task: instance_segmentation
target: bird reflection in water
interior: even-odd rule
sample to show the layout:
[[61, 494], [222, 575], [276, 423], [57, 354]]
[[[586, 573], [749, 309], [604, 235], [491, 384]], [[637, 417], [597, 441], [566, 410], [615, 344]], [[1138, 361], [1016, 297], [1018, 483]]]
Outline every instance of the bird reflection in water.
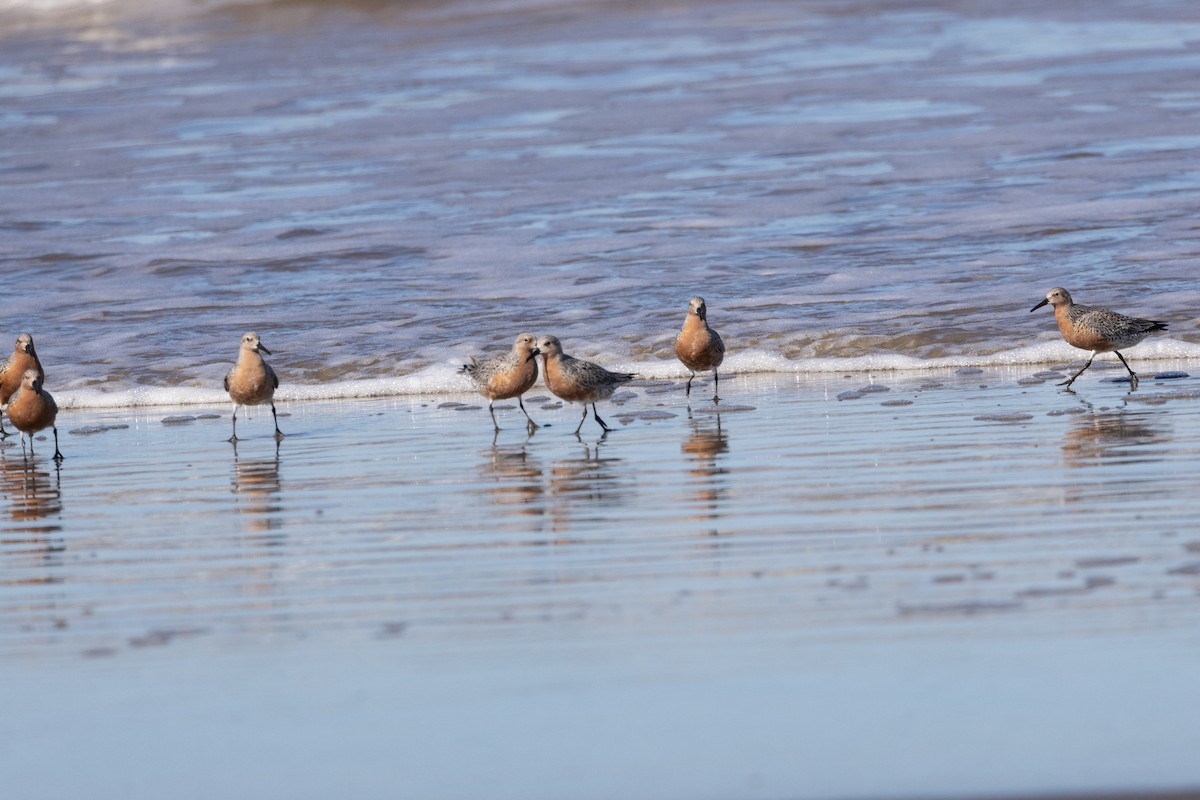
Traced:
[[[55, 519], [62, 511], [60, 465], [55, 461], [53, 474], [39, 462], [8, 458], [0, 454], [0, 489], [7, 501], [8, 513], [11, 524], [3, 526], [0, 541], [6, 552], [30, 554], [40, 566], [57, 564], [66, 546], [57, 534], [62, 530], [61, 520]], [[48, 575], [29, 579], [33, 583], [50, 582]]]
[[500, 445], [494, 437], [492, 447], [483, 453], [483, 460], [480, 470], [484, 478], [479, 491], [491, 500], [497, 513], [529, 517], [542, 517], [545, 513], [543, 478], [543, 470], [538, 461], [529, 452], [527, 440], [517, 444]]
[[719, 465], [718, 456], [729, 451], [728, 433], [723, 429], [720, 414], [705, 415], [703, 419], [693, 415], [689, 406], [688, 416], [690, 435], [681, 445], [681, 452], [690, 459], [688, 471], [696, 490], [694, 507], [698, 510], [697, 520], [714, 520], [718, 518], [720, 505], [724, 492], [723, 476], [727, 471]]
[[239, 456], [237, 442], [234, 443], [234, 467], [232, 479], [232, 492], [237, 499], [236, 506], [239, 512], [244, 515], [248, 532], [269, 534], [264, 543], [270, 545], [282, 542], [282, 536], [272, 533], [282, 526], [280, 463], [280, 442], [276, 440], [273, 458], [246, 458]]
[[1064, 463], [1070, 468], [1117, 462], [1126, 464], [1159, 462], [1165, 457], [1163, 446], [1171, 440], [1172, 435], [1162, 416], [1150, 411], [1134, 411], [1124, 407], [1098, 410], [1084, 400], [1087, 413], [1073, 416], [1071, 426], [1066, 432], [1061, 447]]
[[602, 455], [607, 439], [602, 436], [592, 445], [580, 439], [581, 455], [558, 460], [550, 469], [549, 476], [550, 513], [555, 531], [570, 529], [573, 520], [588, 515], [590, 505], [622, 505], [631, 495], [636, 481], [622, 467], [622, 459]]

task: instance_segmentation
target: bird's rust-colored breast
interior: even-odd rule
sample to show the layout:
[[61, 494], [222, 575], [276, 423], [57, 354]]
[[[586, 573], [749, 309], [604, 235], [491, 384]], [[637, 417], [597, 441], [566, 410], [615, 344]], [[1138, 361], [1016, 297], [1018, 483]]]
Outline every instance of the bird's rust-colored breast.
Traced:
[[1055, 310], [1055, 316], [1063, 338], [1068, 344], [1081, 349], [1096, 352], [1104, 352], [1112, 349], [1112, 342], [1105, 336], [1090, 326], [1086, 324], [1086, 317], [1081, 320], [1073, 320], [1069, 314], [1066, 306], [1057, 306]]
[[536, 381], [538, 376], [537, 358], [530, 358], [527, 354], [510, 369], [497, 371], [489, 380], [484, 393], [491, 400], [507, 399], [519, 396], [530, 389]]
[[254, 405], [267, 402], [272, 398], [277, 383], [272, 372], [260, 356], [251, 353], [248, 357], [240, 357], [237, 364], [227, 377], [228, 390], [231, 397], [235, 402], [245, 405]]
[[21, 385], [23, 375], [27, 369], [36, 369], [41, 377], [45, 378], [41, 365], [35, 357], [22, 349], [16, 349], [9, 360], [7, 366], [0, 375], [0, 403], [7, 403]]
[[705, 370], [717, 368], [723, 360], [724, 350], [720, 339], [699, 316], [688, 314], [683, 327], [675, 342], [675, 352], [680, 361], [691, 370]]
[[11, 399], [7, 412], [11, 423], [19, 430], [30, 434], [52, 426], [56, 420], [57, 406], [53, 399], [48, 393], [35, 391], [29, 387], [22, 387]]
[[571, 402], [589, 402], [595, 393], [592, 388], [577, 380], [562, 368], [561, 359], [557, 357], [548, 357], [545, 363], [545, 376], [546, 384], [553, 394], [564, 400]]

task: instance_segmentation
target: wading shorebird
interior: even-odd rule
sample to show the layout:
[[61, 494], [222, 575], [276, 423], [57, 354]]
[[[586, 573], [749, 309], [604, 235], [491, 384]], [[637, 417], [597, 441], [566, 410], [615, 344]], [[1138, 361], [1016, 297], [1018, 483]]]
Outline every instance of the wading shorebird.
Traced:
[[713, 401], [718, 402], [719, 373], [718, 369], [724, 358], [725, 346], [719, 334], [708, 325], [706, 305], [703, 298], [697, 296], [690, 299], [683, 328], [676, 338], [674, 346], [677, 357], [689, 370], [691, 374], [686, 385], [685, 395], [690, 397], [690, 390], [697, 371], [713, 370], [714, 375], [714, 390]]
[[[9, 400], [21, 386], [24, 373], [30, 369], [36, 370], [39, 377], [44, 380], [44, 372], [36, 353], [31, 334], [23, 333], [17, 337], [13, 352], [0, 368], [0, 412], [6, 410]], [[0, 416], [0, 438], [5, 438], [10, 434], [4, 428], [2, 418]]]
[[634, 379], [633, 374], [611, 372], [594, 363], [572, 357], [564, 353], [558, 339], [553, 336], [543, 336], [536, 344], [542, 356], [545, 382], [552, 393], [564, 400], [583, 403], [583, 415], [575, 433], [578, 434], [587, 418], [587, 405], [591, 404], [595, 419], [606, 433], [611, 430], [599, 416], [595, 405], [597, 401], [609, 399], [620, 385]]
[[538, 376], [537, 357], [539, 353], [535, 336], [529, 333], [523, 333], [517, 336], [511, 351], [480, 362], [471, 355], [469, 364], [462, 365], [459, 372], [470, 377], [478, 391], [489, 400], [489, 411], [496, 431], [501, 430], [494, 413], [493, 401], [516, 397], [521, 410], [527, 418], [527, 427], [532, 430], [538, 427], [524, 407], [521, 396], [535, 384]]
[[[38, 369], [27, 369], [22, 376], [21, 383], [8, 405], [9, 420], [19, 431], [28, 436], [30, 445], [29, 456], [33, 455], [33, 434], [48, 427], [53, 429], [55, 448], [54, 461], [62, 461], [63, 457], [58, 446], [57, 430], [55, 425], [57, 406], [52, 396], [42, 388], [43, 379]], [[24, 437], [22, 437], [22, 447], [24, 455]]]
[[248, 332], [242, 336], [239, 354], [237, 362], [224, 379], [224, 387], [235, 404], [233, 415], [232, 434], [228, 441], [236, 443], [238, 439], [236, 435], [236, 416], [240, 406], [270, 404], [275, 427], [275, 436], [277, 440], [285, 436], [279, 428], [273, 398], [274, 391], [280, 383], [274, 371], [263, 359], [261, 353], [271, 354], [267, 348], [262, 345], [258, 333]]
[[1092, 363], [1096, 355], [1102, 352], [1114, 352], [1129, 372], [1131, 391], [1137, 389], [1139, 378], [1119, 351], [1136, 345], [1151, 333], [1167, 329], [1167, 323], [1126, 316], [1107, 309], [1074, 304], [1068, 291], [1060, 286], [1050, 290], [1044, 299], [1029, 311], [1034, 311], [1048, 304], [1053, 306], [1055, 317], [1064, 340], [1074, 347], [1092, 351], [1092, 355], [1084, 366], [1070, 378], [1057, 385], [1069, 387]]

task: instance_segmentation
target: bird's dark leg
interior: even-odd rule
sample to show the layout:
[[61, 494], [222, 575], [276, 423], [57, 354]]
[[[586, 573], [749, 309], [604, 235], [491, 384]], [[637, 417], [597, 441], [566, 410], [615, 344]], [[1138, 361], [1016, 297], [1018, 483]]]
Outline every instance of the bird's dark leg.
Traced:
[[1139, 380], [1138, 376], [1130, 367], [1125, 359], [1120, 352], [1116, 350], [1112, 351], [1116, 354], [1129, 373], [1130, 377], [1130, 381], [1131, 391], [1136, 390], [1138, 386]]
[[[612, 429], [599, 417], [596, 406], [593, 402], [592, 407], [595, 420], [600, 424], [602, 428], [605, 432], [609, 432]], [[586, 416], [586, 405], [585, 407], [585, 418]]]
[[231, 437], [227, 441], [233, 443], [237, 443], [238, 439], [236, 435], [236, 417], [237, 411], [239, 406], [235, 404], [235, 408], [233, 412], [232, 419], [232, 433]]
[[6, 438], [10, 435], [8, 431], [4, 428], [3, 421], [2, 411], [7, 409], [5, 405], [4, 409], [0, 409], [0, 438]]
[[53, 432], [55, 445], [55, 452], [53, 459], [57, 462], [61, 462], [64, 458], [59, 449], [57, 431], [57, 427], [52, 427]]
[[495, 430], [497, 433], [500, 429], [494, 413], [493, 402], [490, 398], [489, 401], [489, 413], [493, 422]]
[[1069, 387], [1079, 376], [1091, 366], [1091, 364], [1095, 357], [1096, 353], [1093, 352], [1087, 363], [1077, 373], [1067, 380], [1058, 384], [1060, 386], [1065, 386]]
[[527, 427], [531, 429], [535, 429], [539, 427], [539, 425], [533, 421], [525, 408], [523, 404], [522, 398], [518, 396], [518, 403], [520, 408], [527, 418], [528, 422]]
[[718, 394], [719, 384], [719, 374], [718, 370], [714, 368], [714, 391], [713, 400], [714, 404], [718, 404], [720, 399]]
[[277, 441], [285, 436], [278, 426], [276, 411], [273, 401], [270, 404], [272, 412], [275, 429], [275, 437]]
[[587, 403], [583, 403], [583, 412], [580, 423], [575, 432], [576, 435], [578, 435], [581, 429], [583, 424], [586, 420], [587, 416]]
[[690, 393], [692, 382], [696, 374], [694, 371], [689, 370], [690, 372], [690, 376], [688, 380], [686, 385], [685, 396], [690, 397]]

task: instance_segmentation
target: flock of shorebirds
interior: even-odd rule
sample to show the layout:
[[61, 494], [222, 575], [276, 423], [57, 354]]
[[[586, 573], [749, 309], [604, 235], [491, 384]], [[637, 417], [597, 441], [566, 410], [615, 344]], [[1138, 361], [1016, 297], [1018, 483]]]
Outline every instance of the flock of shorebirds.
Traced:
[[[634, 374], [612, 372], [597, 364], [567, 355], [555, 336], [518, 335], [510, 352], [482, 361], [472, 359], [460, 369], [487, 400], [494, 427], [499, 430], [493, 406], [495, 401], [516, 398], [531, 431], [538, 427], [526, 410], [520, 397], [536, 383], [539, 373], [537, 359], [541, 356], [546, 387], [562, 400], [583, 404], [583, 414], [574, 433], [578, 434], [587, 418], [589, 404], [595, 419], [606, 433], [611, 430], [596, 411], [596, 402], [609, 399], [619, 386], [635, 378]], [[1138, 344], [1151, 333], [1167, 329], [1166, 323], [1122, 315], [1107, 309], [1074, 304], [1068, 291], [1056, 286], [1030, 312], [1051, 304], [1062, 336], [1068, 344], [1093, 353], [1081, 369], [1059, 385], [1068, 387], [1089, 367], [1097, 354], [1114, 351], [1129, 373], [1131, 390], [1136, 390], [1139, 378], [1119, 351]], [[12, 354], [0, 368], [0, 407], [22, 435], [21, 444], [25, 453], [25, 436], [29, 437], [29, 455], [33, 454], [33, 434], [48, 428], [53, 429], [56, 462], [62, 460], [56, 429], [57, 404], [43, 385], [45, 377], [30, 334], [19, 334]], [[277, 440], [285, 436], [279, 428], [273, 398], [280, 380], [261, 355], [270, 353], [254, 332], [243, 334], [237, 362], [224, 378], [224, 387], [234, 403], [230, 442], [237, 442], [236, 427], [237, 413], [243, 406], [270, 404]], [[691, 373], [685, 388], [688, 397], [697, 372], [712, 371], [714, 376], [714, 402], [718, 402], [719, 371], [726, 350], [721, 336], [708, 324], [707, 305], [702, 297], [691, 297], [682, 329], [674, 341], [675, 354]], [[0, 417], [0, 436], [9, 436]]]
[[[612, 372], [595, 363], [573, 357], [563, 351], [560, 341], [555, 336], [544, 336], [538, 339], [532, 334], [523, 333], [517, 336], [511, 351], [481, 362], [473, 358], [458, 370], [471, 379], [480, 393], [489, 399], [488, 407], [495, 429], [499, 430], [493, 407], [494, 401], [516, 398], [531, 431], [538, 427], [524, 408], [521, 396], [536, 383], [538, 376], [537, 356], [542, 358], [545, 384], [552, 393], [565, 401], [582, 403], [583, 414], [574, 433], [578, 434], [587, 418], [589, 403], [596, 421], [606, 433], [611, 430], [596, 411], [596, 402], [610, 398], [619, 386], [636, 378], [634, 374]], [[703, 298], [690, 298], [685, 324], [675, 340], [675, 354], [691, 373], [685, 391], [690, 396], [691, 384], [697, 372], [712, 370], [714, 374], [714, 402], [718, 401], [719, 367], [724, 359], [725, 345], [719, 334], [708, 325], [706, 304]]]

